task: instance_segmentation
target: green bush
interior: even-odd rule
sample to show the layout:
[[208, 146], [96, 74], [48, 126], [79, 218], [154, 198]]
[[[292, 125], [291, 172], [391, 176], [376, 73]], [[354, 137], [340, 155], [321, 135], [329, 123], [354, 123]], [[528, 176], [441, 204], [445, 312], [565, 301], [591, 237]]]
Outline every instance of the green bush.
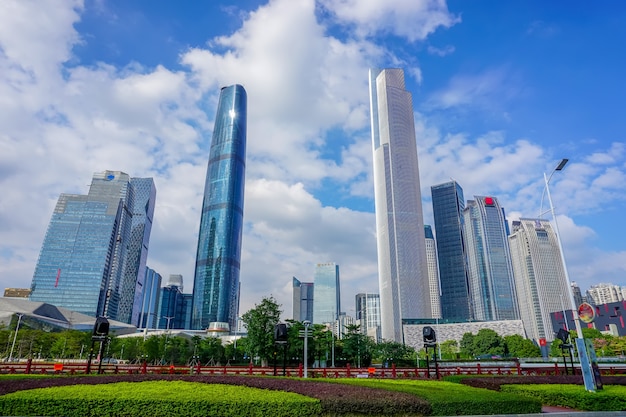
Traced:
[[230, 416], [234, 415], [261, 416], [271, 415], [275, 417], [288, 416], [312, 416], [320, 414], [321, 408], [319, 400], [292, 393], [237, 386], [176, 381], [154, 381], [150, 382], [104, 384], [100, 385], [80, 385], [20, 391], [0, 397], [0, 415], [62, 415], [70, 417], [77, 416], [145, 416], [155, 417], [175, 415], [180, 416]]
[[604, 389], [593, 392], [587, 392], [583, 385], [565, 384], [537, 385], [530, 385], [517, 384], [513, 385], [502, 385], [500, 389], [504, 392], [508, 392], [536, 398], [546, 404], [557, 406], [562, 406], [584, 411], [626, 411], [626, 386], [609, 385], [605, 385]]
[[541, 402], [536, 399], [514, 394], [492, 391], [485, 389], [475, 388], [449, 382], [437, 381], [397, 380], [355, 379], [340, 379], [338, 382], [372, 387], [409, 393], [415, 395], [428, 401], [432, 408], [432, 415], [440, 416], [457, 415], [470, 415], [493, 414], [494, 409], [503, 414], [514, 414], [537, 413], [541, 412]]

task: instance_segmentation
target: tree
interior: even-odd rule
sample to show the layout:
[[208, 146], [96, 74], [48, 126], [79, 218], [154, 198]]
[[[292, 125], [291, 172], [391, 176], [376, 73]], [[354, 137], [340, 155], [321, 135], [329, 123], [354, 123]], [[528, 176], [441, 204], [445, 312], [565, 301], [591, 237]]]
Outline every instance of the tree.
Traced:
[[345, 327], [347, 332], [343, 336], [342, 342], [343, 346], [343, 354], [351, 365], [358, 367], [367, 366], [371, 364], [373, 345], [371, 339], [360, 332], [360, 325], [348, 325]]
[[273, 357], [274, 349], [274, 332], [275, 326], [279, 323], [281, 313], [280, 306], [271, 295], [269, 298], [263, 298], [260, 304], [256, 304], [254, 308], [245, 313], [242, 317], [248, 331], [247, 341], [249, 350], [253, 357], [256, 356], [260, 357], [262, 366], [268, 366], [268, 361]]
[[458, 342], [455, 340], [448, 340], [440, 344], [441, 353], [442, 359], [450, 360], [454, 360], [459, 352]]
[[406, 366], [415, 365], [416, 353], [414, 349], [403, 344], [393, 341], [384, 341], [374, 346], [374, 357], [384, 363], [396, 363], [397, 365]]
[[486, 329], [480, 329], [474, 339], [474, 344], [475, 352], [479, 355], [493, 355], [502, 356], [505, 352], [503, 339], [493, 330], [484, 328]]
[[462, 336], [460, 343], [460, 352], [464, 357], [468, 358], [472, 358], [476, 356], [474, 340], [476, 336], [472, 333], [468, 332]]
[[534, 343], [530, 340], [523, 337], [519, 335], [515, 334], [515, 335], [504, 336], [504, 342], [509, 355], [513, 357], [521, 357], [525, 358], [534, 357], [538, 357], [541, 355], [541, 351], [539, 347]]

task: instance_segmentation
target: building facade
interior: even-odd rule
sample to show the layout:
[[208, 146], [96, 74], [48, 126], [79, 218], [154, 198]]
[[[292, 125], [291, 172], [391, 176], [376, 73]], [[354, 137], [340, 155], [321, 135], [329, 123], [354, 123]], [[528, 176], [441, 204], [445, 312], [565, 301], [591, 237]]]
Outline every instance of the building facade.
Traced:
[[293, 310], [292, 319], [301, 322], [308, 321], [313, 322], [314, 294], [314, 283], [308, 282], [302, 282], [293, 276], [292, 281], [293, 302], [292, 304]]
[[380, 299], [379, 294], [365, 293], [360, 293], [355, 296], [356, 312], [356, 321], [359, 326], [362, 333], [371, 337], [377, 343], [381, 341], [380, 326], [381, 322], [380, 313]]
[[626, 292], [626, 287], [623, 287], [608, 283], [599, 283], [601, 284], [592, 285], [586, 292], [587, 298], [592, 304], [597, 305], [619, 302], [625, 300], [624, 295]]
[[372, 144], [373, 148], [375, 201], [382, 338], [386, 340], [403, 342], [402, 318], [431, 317], [431, 310], [424, 230], [412, 96], [405, 88], [404, 73], [401, 69], [370, 69], [370, 97]]
[[154, 270], [146, 266], [145, 271], [145, 277], [143, 281], [143, 287], [141, 292], [142, 296], [141, 305], [139, 309], [138, 322], [137, 320], [136, 327], [144, 329], [156, 329], [158, 322], [160, 291], [162, 283], [162, 276]]
[[[61, 194], [57, 203], [44, 239], [31, 286], [31, 300], [45, 302], [92, 316], [105, 315], [111, 319], [130, 323], [135, 299], [135, 291], [143, 277], [138, 277], [145, 267], [156, 190], [151, 179], [133, 179], [121, 171], [105, 171], [94, 174], [88, 195]], [[150, 195], [140, 200], [143, 207], [137, 207], [136, 190], [133, 182], [152, 183]], [[135, 224], [133, 218], [135, 212], [145, 212], [143, 219], [138, 215]], [[135, 245], [136, 240], [142, 244]]]
[[218, 323], [217, 327], [235, 329], [238, 312], [239, 298], [239, 282], [243, 217], [247, 115], [247, 96], [244, 88], [240, 85], [233, 85], [221, 89], [217, 110], [208, 163], [198, 241], [193, 290], [192, 329], [206, 329], [212, 323]]
[[462, 188], [455, 180], [441, 184], [432, 186], [431, 190], [439, 272], [439, 277], [441, 288], [441, 317], [447, 320], [462, 322], [471, 319], [471, 314], [464, 234], [462, 222], [462, 215], [465, 205]]
[[332, 323], [336, 321], [341, 312], [340, 289], [340, 282], [339, 265], [332, 262], [320, 263], [316, 265], [314, 276], [314, 292], [313, 315], [313, 323], [318, 324]]
[[429, 283], [430, 290], [431, 310], [433, 318], [441, 318], [440, 293], [440, 283], [436, 245], [434, 235], [430, 225], [425, 225], [425, 232], [426, 252], [428, 265]]
[[523, 301], [519, 303], [520, 317], [524, 325], [527, 338], [531, 339], [540, 345], [542, 339], [550, 342], [554, 340], [554, 334], [551, 319], [551, 313], [571, 308], [566, 279], [556, 235], [549, 221], [536, 219], [521, 219], [513, 222], [512, 233], [509, 237], [509, 243], [513, 268], [515, 284], [518, 299]]
[[466, 244], [470, 299], [473, 319], [480, 321], [513, 320], [519, 319], [519, 313], [508, 241], [508, 228], [504, 211], [495, 197], [475, 196], [475, 200], [469, 200], [463, 212], [463, 225]]

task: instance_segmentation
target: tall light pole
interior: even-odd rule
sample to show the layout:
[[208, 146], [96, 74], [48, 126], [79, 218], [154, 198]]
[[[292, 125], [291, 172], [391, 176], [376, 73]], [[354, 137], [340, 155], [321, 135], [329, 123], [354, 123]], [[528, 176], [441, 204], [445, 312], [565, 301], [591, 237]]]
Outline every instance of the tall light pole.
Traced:
[[305, 328], [304, 335], [304, 378], [308, 378], [308, 330], [311, 323], [308, 319], [303, 322]]
[[22, 316], [25, 315], [22, 313], [17, 313], [18, 319], [16, 326], [14, 337], [11, 348], [9, 358], [9, 362], [12, 362], [13, 358], [13, 354], [14, 348], [20, 325]]
[[548, 177], [544, 171], [545, 190], [550, 205], [550, 209], [554, 224], [555, 231], [559, 248], [561, 260], [564, 272], [568, 294], [569, 294], [570, 304], [577, 333], [576, 342], [580, 364], [586, 390], [591, 391], [595, 391], [596, 387], [587, 350], [583, 336], [580, 321], [578, 315], [578, 309], [576, 305], [565, 258], [560, 234], [552, 200], [549, 188], [549, 183], [554, 173], [563, 169], [567, 163], [569, 159], [562, 159]]

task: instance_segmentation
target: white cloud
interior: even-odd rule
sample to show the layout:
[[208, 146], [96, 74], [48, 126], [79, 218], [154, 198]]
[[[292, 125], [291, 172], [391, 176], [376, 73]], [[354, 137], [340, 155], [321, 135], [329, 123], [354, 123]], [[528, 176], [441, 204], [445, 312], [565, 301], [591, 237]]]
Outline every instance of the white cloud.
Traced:
[[412, 42], [423, 40], [439, 28], [448, 28], [459, 22], [460, 18], [449, 13], [446, 2], [442, 0], [320, 0], [321, 4], [335, 15], [340, 22], [353, 25], [356, 35], [362, 37], [373, 36], [380, 33], [390, 33], [394, 35], [404, 37]]
[[427, 49], [428, 53], [429, 53], [433, 55], [437, 55], [443, 57], [447, 55], [454, 53], [455, 49], [455, 47], [451, 45], [446, 45], [446, 46], [442, 48], [438, 48], [431, 45], [429, 45]]

